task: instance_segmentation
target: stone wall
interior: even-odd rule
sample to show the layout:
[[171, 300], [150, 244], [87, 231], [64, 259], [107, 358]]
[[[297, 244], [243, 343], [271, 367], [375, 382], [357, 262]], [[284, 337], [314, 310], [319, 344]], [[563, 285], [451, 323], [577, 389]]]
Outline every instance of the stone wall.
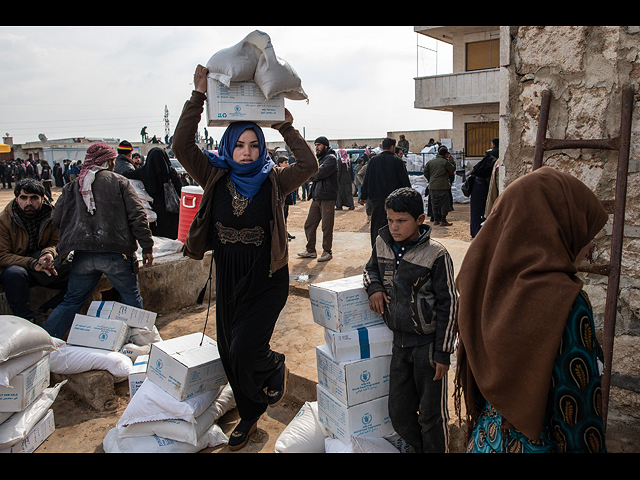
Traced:
[[[616, 343], [624, 342], [627, 354], [633, 353], [637, 361], [640, 350], [640, 99], [640, 27], [616, 26], [504, 26], [501, 32], [501, 73], [503, 81], [501, 96], [501, 176], [503, 187], [508, 186], [515, 179], [531, 171], [540, 112], [541, 94], [546, 89], [552, 91], [547, 138], [566, 139], [601, 139], [620, 136], [621, 94], [623, 85], [632, 84], [635, 90], [626, 207], [625, 229], [616, 332]], [[592, 189], [601, 200], [614, 200], [618, 152], [605, 150], [557, 150], [545, 152], [544, 164], [571, 173]], [[607, 277], [584, 274], [585, 288], [593, 303], [597, 329], [603, 325]], [[613, 215], [596, 238], [596, 263], [609, 263]], [[614, 359], [613, 371], [627, 373], [628, 367]]]

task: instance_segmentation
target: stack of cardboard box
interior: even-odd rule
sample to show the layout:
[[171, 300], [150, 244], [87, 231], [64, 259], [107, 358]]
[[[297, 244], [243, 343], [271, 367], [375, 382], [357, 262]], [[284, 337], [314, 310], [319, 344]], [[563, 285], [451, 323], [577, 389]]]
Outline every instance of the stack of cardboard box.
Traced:
[[314, 321], [325, 328], [325, 338], [327, 343], [316, 347], [318, 374], [317, 391], [319, 420], [333, 436], [347, 445], [352, 437], [386, 437], [394, 433], [388, 413], [389, 373], [393, 334], [386, 326], [382, 317], [370, 309], [368, 296], [362, 282], [362, 276], [356, 276], [310, 285], [309, 291]]

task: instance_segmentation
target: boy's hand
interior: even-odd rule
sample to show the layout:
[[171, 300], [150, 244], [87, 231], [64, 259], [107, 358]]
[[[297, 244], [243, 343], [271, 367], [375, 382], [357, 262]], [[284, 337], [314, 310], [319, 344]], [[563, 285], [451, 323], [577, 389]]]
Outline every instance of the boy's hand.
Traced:
[[442, 379], [447, 373], [449, 369], [449, 365], [446, 365], [435, 362], [436, 366], [436, 373], [434, 378], [432, 379], [435, 381]]
[[385, 292], [379, 291], [369, 296], [369, 305], [371, 310], [381, 315], [385, 314], [384, 313], [385, 305], [390, 303], [390, 302]]

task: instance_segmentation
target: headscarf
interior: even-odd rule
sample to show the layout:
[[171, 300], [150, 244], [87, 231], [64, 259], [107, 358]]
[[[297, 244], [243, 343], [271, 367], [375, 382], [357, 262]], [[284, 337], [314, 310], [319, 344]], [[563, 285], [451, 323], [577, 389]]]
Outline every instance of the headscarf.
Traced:
[[473, 426], [472, 417], [477, 416], [476, 396], [481, 395], [510, 423], [530, 439], [539, 439], [542, 430], [554, 361], [558, 352], [565, 324], [574, 302], [582, 287], [574, 262], [578, 254], [594, 237], [607, 222], [607, 213], [591, 190], [574, 177], [550, 167], [543, 167], [514, 181], [497, 199], [491, 214], [469, 248], [456, 280], [459, 297], [457, 312], [459, 335], [458, 365], [456, 376], [456, 401], [460, 401], [460, 389], [464, 392], [469, 426]]
[[339, 149], [338, 152], [338, 154], [342, 162], [348, 166], [350, 165], [350, 161], [349, 156], [346, 150], [344, 149]]
[[170, 181], [171, 177], [170, 169], [171, 165], [169, 157], [164, 149], [158, 147], [154, 147], [148, 152], [144, 166], [142, 168], [141, 176], [145, 189], [152, 197], [159, 192], [164, 192], [164, 184]]
[[78, 176], [79, 188], [80, 193], [87, 207], [87, 210], [92, 216], [95, 211], [96, 207], [92, 191], [92, 184], [98, 171], [108, 169], [108, 161], [115, 158], [117, 155], [115, 149], [103, 143], [97, 143], [92, 145], [87, 149], [85, 159], [80, 172]]
[[[267, 151], [263, 132], [259, 126], [251, 122], [237, 122], [229, 125], [220, 141], [217, 156], [211, 152], [205, 151], [210, 161], [215, 168], [229, 170], [231, 179], [237, 191], [251, 201], [256, 194], [274, 166], [274, 162], [270, 158]], [[246, 129], [251, 129], [256, 133], [259, 143], [259, 157], [256, 161], [246, 164], [241, 164], [233, 161], [233, 151], [240, 136]]]

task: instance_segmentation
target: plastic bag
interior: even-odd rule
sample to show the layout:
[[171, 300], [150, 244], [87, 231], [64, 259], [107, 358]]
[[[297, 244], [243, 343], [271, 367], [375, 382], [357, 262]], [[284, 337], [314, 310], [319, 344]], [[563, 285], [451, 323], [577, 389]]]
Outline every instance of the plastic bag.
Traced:
[[279, 94], [292, 100], [307, 100], [308, 98], [302, 87], [300, 78], [290, 64], [276, 56], [269, 34], [256, 30], [249, 34], [239, 43], [231, 47], [219, 51], [210, 58], [206, 66], [209, 72], [208, 76], [229, 87], [231, 81], [241, 81], [254, 80], [268, 100]]

